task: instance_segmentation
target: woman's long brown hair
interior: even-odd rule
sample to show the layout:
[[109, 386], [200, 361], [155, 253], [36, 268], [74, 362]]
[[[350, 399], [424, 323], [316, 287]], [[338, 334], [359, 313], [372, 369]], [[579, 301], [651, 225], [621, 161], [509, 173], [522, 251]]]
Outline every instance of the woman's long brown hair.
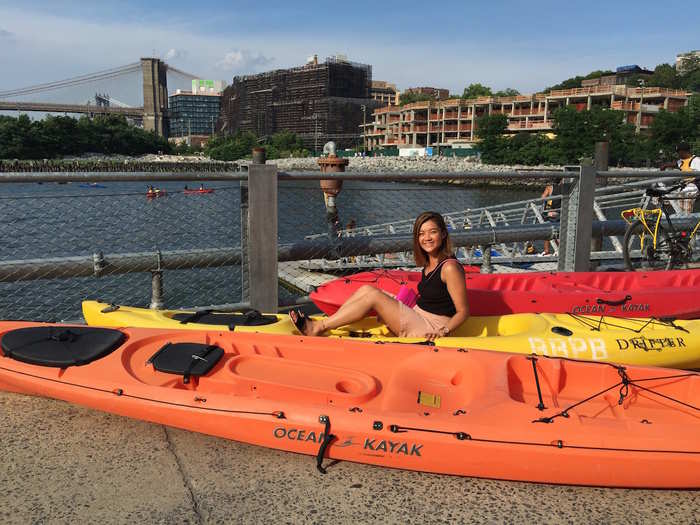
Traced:
[[419, 238], [419, 231], [423, 224], [428, 221], [434, 221], [444, 236], [439, 252], [439, 258], [441, 260], [452, 255], [453, 251], [451, 242], [444, 218], [437, 212], [428, 211], [422, 213], [416, 218], [413, 229], [413, 255], [417, 266], [425, 266], [428, 261], [428, 254], [420, 247]]

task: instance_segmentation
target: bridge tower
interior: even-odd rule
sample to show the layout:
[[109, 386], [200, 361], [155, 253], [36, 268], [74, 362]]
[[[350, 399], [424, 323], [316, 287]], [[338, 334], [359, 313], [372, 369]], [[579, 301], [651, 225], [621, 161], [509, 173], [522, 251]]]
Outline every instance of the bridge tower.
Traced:
[[143, 77], [143, 95], [144, 101], [143, 124], [145, 131], [155, 131], [156, 135], [160, 136], [167, 137], [169, 129], [168, 120], [167, 66], [160, 59], [154, 58], [140, 58], [141, 66]]

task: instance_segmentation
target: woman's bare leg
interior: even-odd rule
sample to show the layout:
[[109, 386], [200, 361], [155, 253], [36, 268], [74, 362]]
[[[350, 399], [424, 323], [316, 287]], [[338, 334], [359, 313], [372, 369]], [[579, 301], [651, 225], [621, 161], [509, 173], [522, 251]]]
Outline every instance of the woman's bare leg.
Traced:
[[309, 320], [305, 331], [306, 335], [320, 335], [324, 332], [359, 320], [366, 316], [370, 311], [375, 310], [381, 317], [393, 333], [398, 334], [400, 330], [400, 310], [398, 301], [379, 290], [369, 286], [363, 286], [334, 314], [327, 318], [317, 321]]
[[370, 294], [377, 290], [376, 288], [370, 285], [363, 285], [355, 291], [338, 309], [334, 315], [336, 315], [347, 309], [351, 305], [357, 301], [364, 300], [368, 294]]

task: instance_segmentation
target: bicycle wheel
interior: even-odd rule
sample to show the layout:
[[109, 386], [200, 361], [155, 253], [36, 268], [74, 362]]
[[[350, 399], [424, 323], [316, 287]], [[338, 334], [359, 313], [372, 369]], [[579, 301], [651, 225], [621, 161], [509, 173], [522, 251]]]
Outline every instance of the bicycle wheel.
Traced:
[[626, 269], [632, 271], [665, 270], [673, 267], [673, 243], [666, 229], [660, 224], [658, 228], [656, 246], [654, 247], [653, 239], [640, 220], [631, 224], [626, 230], [623, 243], [623, 256]]

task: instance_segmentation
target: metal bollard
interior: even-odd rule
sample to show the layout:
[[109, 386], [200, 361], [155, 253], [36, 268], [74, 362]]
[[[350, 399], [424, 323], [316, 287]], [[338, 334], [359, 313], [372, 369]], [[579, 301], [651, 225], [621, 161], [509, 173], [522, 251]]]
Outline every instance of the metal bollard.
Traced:
[[161, 262], [162, 260], [160, 250], [157, 253], [157, 267], [151, 271], [152, 277], [152, 294], [150, 306], [150, 309], [160, 310], [164, 308], [163, 295], [163, 280], [162, 278], [163, 274], [161, 266]]
[[489, 274], [493, 272], [491, 260], [491, 245], [481, 246], [482, 252], [482, 260], [481, 273], [485, 273]]

